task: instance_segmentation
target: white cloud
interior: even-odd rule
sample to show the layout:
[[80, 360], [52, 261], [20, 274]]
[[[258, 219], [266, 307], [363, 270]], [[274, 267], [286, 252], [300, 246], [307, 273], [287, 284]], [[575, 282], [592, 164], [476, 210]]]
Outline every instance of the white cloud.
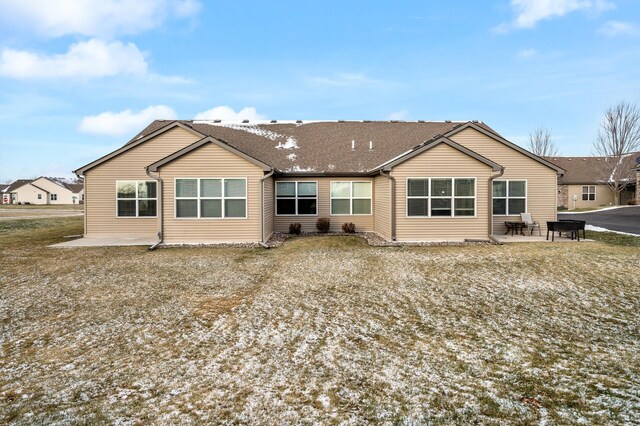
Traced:
[[308, 80], [311, 85], [337, 87], [348, 87], [359, 86], [367, 84], [375, 84], [380, 83], [380, 81], [372, 79], [365, 75], [360, 73], [338, 73], [330, 77], [309, 77]]
[[119, 112], [106, 112], [93, 116], [84, 117], [79, 125], [78, 130], [85, 133], [116, 136], [128, 134], [132, 134], [141, 130], [154, 120], [158, 119], [175, 120], [177, 116], [173, 109], [164, 105], [157, 105], [155, 106], [150, 106], [138, 112], [134, 112], [129, 109]]
[[409, 114], [407, 110], [402, 110], [396, 112], [390, 113], [387, 117], [388, 120], [406, 120]]
[[530, 49], [522, 49], [515, 53], [518, 58], [527, 59], [531, 58], [537, 55], [538, 53], [536, 49], [528, 48]]
[[159, 26], [170, 17], [187, 17], [194, 16], [200, 8], [200, 0], [137, 0], [133, 1], [111, 0], [0, 0], [0, 8], [3, 18], [0, 19], [9, 25], [23, 28], [45, 37], [58, 37], [70, 34], [90, 36], [110, 37], [122, 34], [137, 34]]
[[628, 35], [632, 36], [640, 34], [640, 27], [632, 23], [611, 20], [606, 22], [599, 28], [598, 33], [611, 37], [622, 35]]
[[609, 9], [614, 8], [614, 4], [605, 0], [510, 0], [511, 8], [516, 12], [516, 16], [512, 23], [503, 23], [494, 28], [494, 32], [505, 33], [512, 29], [534, 28], [539, 21], [560, 17], [572, 12], [583, 10], [598, 12]]
[[11, 49], [4, 49], [0, 55], [0, 75], [17, 79], [80, 78], [86, 79], [113, 76], [123, 74], [145, 74], [147, 70], [147, 64], [143, 54], [133, 43], [124, 44], [118, 41], [108, 43], [97, 39], [93, 39], [72, 44], [65, 54], [48, 55]]
[[212, 120], [216, 119], [236, 121], [241, 120], [263, 120], [266, 118], [258, 113], [254, 107], [246, 107], [237, 112], [229, 106], [218, 106], [211, 109], [196, 114], [194, 120]]

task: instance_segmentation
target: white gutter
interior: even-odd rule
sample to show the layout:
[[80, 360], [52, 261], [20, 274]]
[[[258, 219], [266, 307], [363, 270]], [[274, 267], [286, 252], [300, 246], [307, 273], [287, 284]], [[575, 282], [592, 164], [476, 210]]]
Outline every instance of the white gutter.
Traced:
[[155, 250], [163, 241], [163, 224], [162, 191], [162, 180], [159, 175], [155, 176], [146, 168], [146, 174], [157, 182], [157, 186], [156, 192], [157, 198], [156, 205], [158, 220], [158, 229], [157, 233], [158, 241], [148, 248], [150, 251]]
[[259, 217], [260, 215], [260, 239], [259, 244], [265, 248], [270, 248], [266, 244], [264, 240], [264, 181], [273, 175], [275, 171], [274, 169], [270, 169], [272, 170], [260, 179], [260, 203], [259, 208], [260, 212]]
[[488, 237], [499, 244], [501, 244], [493, 235], [493, 181], [499, 177], [503, 176], [504, 172], [504, 167], [502, 167], [500, 171], [497, 175], [493, 175], [489, 177], [488, 184], [488, 203], [489, 223], [488, 225], [489, 233]]

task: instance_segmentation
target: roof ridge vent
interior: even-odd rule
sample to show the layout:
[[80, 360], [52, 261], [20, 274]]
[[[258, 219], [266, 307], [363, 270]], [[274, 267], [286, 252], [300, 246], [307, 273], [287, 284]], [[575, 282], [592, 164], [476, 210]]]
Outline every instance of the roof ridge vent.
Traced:
[[295, 122], [300, 124], [304, 122], [301, 120], [295, 120], [297, 121]]
[[249, 123], [249, 120], [247, 119], [243, 120], [242, 119], [242, 123]]
[[449, 120], [445, 120], [445, 123], [450, 123], [453, 121]]
[[277, 123], [277, 120], [271, 120], [270, 123]]
[[338, 120], [338, 123], [345, 123], [345, 120]]
[[220, 119], [216, 119], [212, 121], [215, 123], [221, 123], [221, 120]]
[[425, 120], [418, 120], [418, 123], [425, 123]]

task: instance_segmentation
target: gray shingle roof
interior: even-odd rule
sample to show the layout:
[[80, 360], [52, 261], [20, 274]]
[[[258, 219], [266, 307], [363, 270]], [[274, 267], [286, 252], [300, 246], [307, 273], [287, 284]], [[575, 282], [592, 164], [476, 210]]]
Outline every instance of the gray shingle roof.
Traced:
[[[178, 121], [202, 134], [222, 141], [242, 152], [283, 172], [348, 173], [357, 173], [369, 171], [397, 157], [424, 142], [446, 133], [465, 123], [461, 122], [424, 122], [354, 121], [262, 123], [229, 123], [209, 121], [188, 121]], [[162, 128], [172, 122], [159, 120], [152, 123], [129, 142], [131, 143]], [[492, 129], [482, 123], [476, 124], [494, 133]]]
[[18, 179], [13, 182], [6, 188], [4, 190], [5, 193], [10, 193], [17, 189], [18, 188], [32, 182], [32, 180], [28, 179]]
[[[607, 179], [604, 163], [604, 157], [544, 157], [549, 161], [566, 170], [564, 176], [560, 177], [558, 183], [567, 185], [570, 184], [605, 184]], [[622, 167], [626, 170], [630, 170], [636, 167], [636, 159], [640, 156], [640, 152], [635, 152], [624, 157]]]

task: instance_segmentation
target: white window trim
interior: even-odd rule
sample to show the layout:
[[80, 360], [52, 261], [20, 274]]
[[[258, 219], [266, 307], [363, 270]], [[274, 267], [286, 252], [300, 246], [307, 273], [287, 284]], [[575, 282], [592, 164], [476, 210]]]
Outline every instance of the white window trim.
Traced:
[[[446, 176], [434, 176], [432, 177], [416, 176], [407, 177], [405, 181], [405, 218], [410, 219], [423, 219], [427, 218], [440, 219], [444, 218], [451, 219], [464, 219], [477, 218], [478, 205], [477, 204], [477, 178], [472, 176], [456, 176], [452, 177]], [[452, 179], [452, 196], [433, 196], [431, 190], [431, 179]], [[431, 215], [431, 202], [432, 198], [441, 199], [451, 199], [451, 216], [435, 216]], [[455, 179], [472, 179], [474, 182], [474, 196], [455, 196]], [[455, 199], [474, 199], [474, 215], [463, 216], [461, 215], [455, 216]], [[429, 196], [409, 196], [409, 180], [413, 180], [427, 180], [428, 182]], [[409, 199], [424, 199], [427, 198], [427, 215], [409, 215]]]
[[[248, 191], [248, 179], [245, 177], [175, 177], [173, 189], [174, 191], [173, 201], [174, 213], [174, 219], [179, 220], [246, 220], [249, 216]], [[204, 197], [200, 196], [200, 180], [222, 180], [222, 197]], [[220, 217], [201, 217], [201, 200], [221, 200], [222, 202], [221, 210], [222, 216]], [[225, 200], [245, 200], [245, 217], [225, 217]], [[197, 217], [177, 217], [177, 200], [193, 200], [195, 199], [197, 203]], [[244, 180], [245, 184], [245, 197], [225, 197], [225, 180]], [[177, 180], [196, 180], [197, 184], [196, 189], [196, 197], [177, 197]]]
[[[597, 190], [595, 185], [582, 185], [582, 196], [587, 195], [591, 195], [590, 188], [593, 188], [593, 193], [594, 199], [590, 200], [588, 196], [586, 201], [582, 198], [581, 202], [582, 201], [591, 202], [595, 202], [597, 198]], [[587, 188], [587, 193], [583, 192], [585, 187]]]
[[[362, 180], [358, 180], [352, 181], [342, 180], [344, 181], [330, 181], [329, 191], [330, 205], [330, 211], [329, 209], [330, 216], [334, 216], [338, 217], [343, 216], [373, 216], [373, 181]], [[370, 184], [371, 188], [371, 197], [361, 197], [353, 198], [353, 183], [366, 183]], [[331, 192], [333, 183], [349, 183], [350, 190], [349, 197], [332, 197]], [[353, 214], [353, 200], [370, 200], [371, 206], [370, 213], [366, 214]], [[350, 214], [333, 214], [333, 199], [340, 200], [350, 200], [349, 207]]]
[[57, 193], [50, 193], [50, 201], [57, 201]]
[[[300, 180], [292, 181], [294, 180], [281, 180], [275, 181], [274, 192], [274, 212], [275, 216], [282, 217], [293, 217], [297, 216], [308, 217], [313, 217], [318, 216], [319, 212], [318, 198], [319, 186], [318, 181]], [[277, 209], [277, 202], [278, 198], [277, 193], [277, 184], [282, 182], [291, 183], [295, 183], [295, 197], [279, 197], [282, 199], [295, 200], [296, 214], [278, 214]], [[316, 214], [298, 214], [298, 199], [316, 199]], [[298, 197], [298, 183], [315, 183], [316, 187], [316, 193], [315, 197]]]
[[[116, 181], [115, 189], [116, 193], [115, 214], [117, 219], [142, 219], [157, 218], [158, 208], [159, 208], [158, 201], [158, 183], [154, 180], [147, 180], [125, 179], [117, 180]], [[135, 182], [135, 186], [136, 194], [135, 198], [118, 198], [118, 182]], [[138, 184], [141, 182], [149, 183], [148, 182], [156, 183], [156, 198], [138, 198]], [[136, 212], [136, 216], [118, 216], [118, 200], [128, 201], [135, 200]], [[139, 206], [138, 201], [146, 201], [149, 200], [156, 200], [156, 215], [152, 216], [139, 216]]]
[[[509, 205], [508, 201], [510, 198], [517, 199], [525, 199], [525, 213], [528, 212], [528, 179], [521, 179], [515, 178], [513, 179], [497, 179], [492, 182], [507, 182], [506, 195], [505, 197], [497, 197], [493, 196], [493, 183], [491, 184], [492, 204], [495, 199], [506, 199], [506, 214], [496, 214], [494, 212], [493, 216], [505, 217], [510, 216], [519, 216], [520, 213], [513, 214], [509, 214]], [[509, 197], [509, 186], [511, 181], [525, 181], [525, 197]]]

